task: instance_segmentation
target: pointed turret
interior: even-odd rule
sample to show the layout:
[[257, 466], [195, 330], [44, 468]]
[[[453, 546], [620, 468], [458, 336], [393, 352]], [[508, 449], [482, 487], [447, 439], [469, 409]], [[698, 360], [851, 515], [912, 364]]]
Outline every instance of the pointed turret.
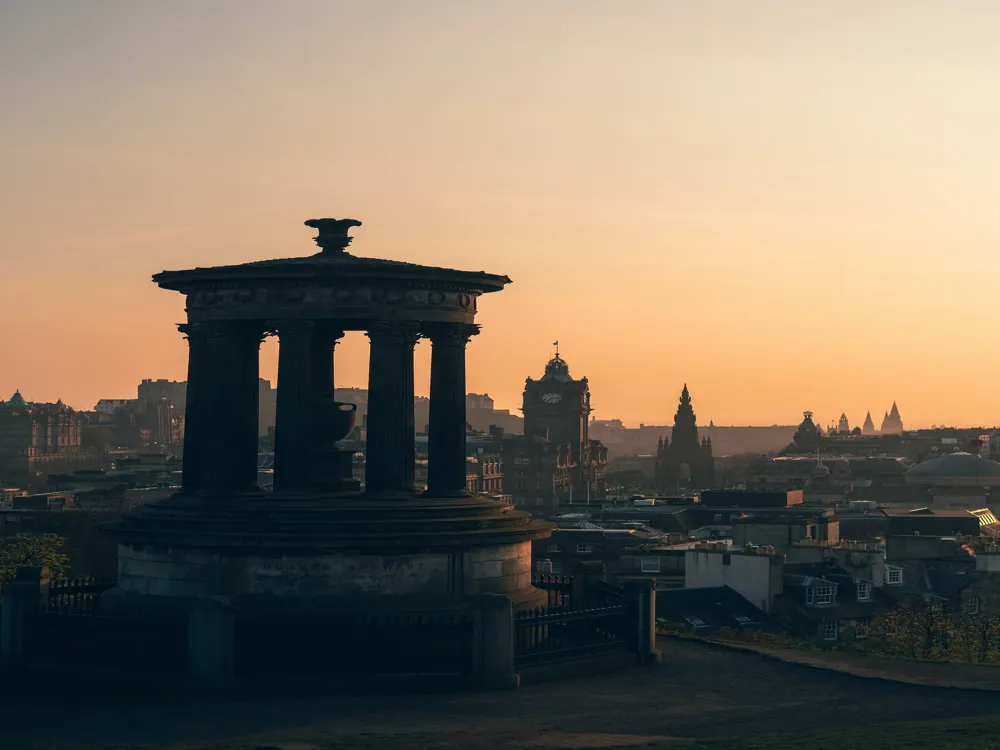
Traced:
[[876, 429], [869, 410], [866, 414], [866, 418], [863, 425], [862, 430], [862, 435], [872, 435], [876, 433]]
[[884, 434], [899, 434], [903, 432], [903, 424], [896, 402], [894, 401], [890, 410], [886, 415], [882, 423], [881, 432]]
[[846, 413], [842, 413], [839, 420], [837, 431], [841, 433], [849, 433], [851, 428]]
[[690, 480], [692, 486], [702, 487], [711, 485], [713, 471], [704, 459], [707, 450], [706, 443], [699, 438], [696, 416], [693, 410], [691, 395], [685, 383], [680, 396], [669, 443], [664, 439], [664, 460], [662, 461], [663, 487], [677, 486], [679, 482]]

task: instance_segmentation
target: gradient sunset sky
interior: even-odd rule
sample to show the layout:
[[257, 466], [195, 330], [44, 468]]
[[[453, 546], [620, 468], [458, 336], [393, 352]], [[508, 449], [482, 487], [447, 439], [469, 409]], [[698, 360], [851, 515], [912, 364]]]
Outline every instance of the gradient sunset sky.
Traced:
[[[26, 397], [91, 408], [99, 398], [131, 398], [141, 377], [185, 378], [187, 346], [173, 325], [184, 320], [182, 298], [149, 282], [155, 271], [313, 253], [311, 216], [355, 217], [363, 221], [351, 250], [358, 254], [509, 274], [514, 285], [479, 302], [484, 332], [470, 344], [469, 389], [492, 394], [500, 407], [518, 407], [525, 376], [539, 376], [557, 338], [574, 376], [589, 376], [596, 417], [660, 424], [671, 419], [681, 385], [688, 382], [702, 424], [795, 424], [807, 408], [825, 425], [845, 411], [858, 424], [870, 408], [877, 421], [895, 398], [907, 425], [1000, 423], [995, 291], [1000, 275], [1000, 1], [734, 0], [495, 1], [10, 0], [0, 3], [0, 399], [20, 388]], [[338, 351], [338, 386], [364, 385], [367, 377], [367, 339], [354, 333]], [[427, 393], [429, 344], [418, 346], [417, 392]], [[262, 349], [262, 376], [275, 379], [277, 346], [270, 339]]]

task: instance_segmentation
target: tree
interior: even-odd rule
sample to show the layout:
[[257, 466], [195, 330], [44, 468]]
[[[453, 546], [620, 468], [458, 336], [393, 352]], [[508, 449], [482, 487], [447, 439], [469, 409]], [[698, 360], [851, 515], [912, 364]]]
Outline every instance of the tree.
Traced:
[[0, 538], [0, 585], [14, 578], [18, 567], [23, 566], [48, 566], [54, 579], [64, 576], [69, 566], [68, 556], [61, 551], [66, 543], [66, 539], [53, 533], [35, 534], [20, 533]]

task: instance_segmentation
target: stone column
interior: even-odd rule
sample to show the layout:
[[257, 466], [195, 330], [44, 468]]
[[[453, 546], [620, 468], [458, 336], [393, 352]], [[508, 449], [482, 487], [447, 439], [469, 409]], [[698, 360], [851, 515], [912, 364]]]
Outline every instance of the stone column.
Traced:
[[311, 458], [312, 462], [311, 474], [312, 486], [315, 491], [334, 491], [343, 489], [344, 469], [343, 463], [347, 462], [346, 477], [350, 477], [350, 458], [353, 454], [347, 451], [341, 451], [336, 447], [341, 435], [333, 433], [339, 428], [336, 422], [339, 415], [336, 406], [334, 349], [345, 332], [327, 324], [319, 323], [312, 338], [310, 360], [315, 403], [313, 409]]
[[366, 492], [371, 493], [414, 492], [415, 446], [413, 352], [418, 336], [416, 326], [403, 323], [378, 323], [367, 332], [371, 342], [369, 377], [369, 392], [366, 452]]
[[323, 482], [325, 451], [334, 445], [328, 435], [330, 427], [326, 422], [334, 400], [334, 347], [345, 332], [311, 321], [289, 321], [277, 325], [280, 343], [279, 354], [278, 399], [275, 432], [275, 491], [310, 491]]
[[662, 655], [656, 644], [656, 579], [635, 579], [626, 581], [623, 586], [630, 609], [630, 616], [634, 618], [630, 635], [639, 664], [661, 661]]
[[262, 338], [262, 328], [259, 324], [229, 321], [184, 324], [181, 329], [188, 337], [190, 347], [186, 407], [183, 484], [185, 491], [215, 494], [246, 491], [255, 488], [257, 476], [259, 386], [259, 348]]
[[308, 491], [311, 478], [315, 399], [315, 386], [313, 382], [312, 343], [316, 327], [310, 320], [278, 323], [279, 351], [275, 434], [274, 491]]
[[47, 595], [50, 575], [47, 566], [26, 566], [16, 568], [15, 579], [4, 584], [0, 609], [0, 666], [13, 667], [23, 662], [31, 635], [31, 618]]
[[516, 650], [512, 601], [506, 595], [482, 593], [471, 600], [478, 611], [474, 631], [473, 677], [477, 687], [488, 689], [517, 689], [520, 685], [520, 678], [515, 669], [515, 656]]
[[426, 332], [432, 343], [429, 439], [428, 494], [443, 497], [467, 495], [466, 486], [466, 346], [471, 336], [478, 333], [478, 326], [465, 324], [430, 326]]

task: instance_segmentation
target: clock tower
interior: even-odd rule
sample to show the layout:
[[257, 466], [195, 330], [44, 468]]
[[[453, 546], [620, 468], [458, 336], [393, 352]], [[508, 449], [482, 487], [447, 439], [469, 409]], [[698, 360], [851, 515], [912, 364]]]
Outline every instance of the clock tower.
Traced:
[[588, 424], [591, 410], [589, 387], [587, 379], [574, 380], [570, 375], [568, 365], [560, 356], [557, 347], [555, 356], [547, 363], [543, 376], [538, 380], [527, 378], [523, 398], [524, 431], [526, 435], [544, 436], [554, 443], [569, 445], [576, 463], [587, 453], [589, 442]]

